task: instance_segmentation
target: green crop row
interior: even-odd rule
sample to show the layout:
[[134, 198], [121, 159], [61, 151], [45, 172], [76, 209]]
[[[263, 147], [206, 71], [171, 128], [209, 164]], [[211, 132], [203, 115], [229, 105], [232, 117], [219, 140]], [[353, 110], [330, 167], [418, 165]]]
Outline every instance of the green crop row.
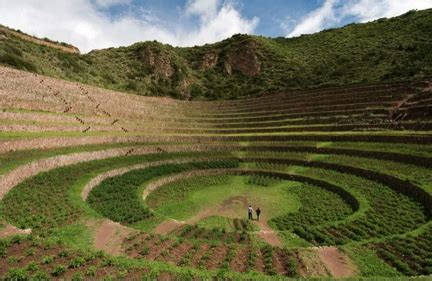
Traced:
[[[31, 228], [35, 231], [46, 230], [55, 227], [65, 225], [74, 221], [80, 217], [85, 211], [79, 193], [79, 188], [84, 186], [87, 180], [97, 174], [113, 169], [130, 165], [151, 161], [171, 159], [186, 157], [213, 157], [215, 153], [192, 153], [187, 152], [183, 153], [161, 154], [162, 153], [136, 156], [118, 157], [101, 160], [96, 160], [63, 167], [44, 172], [30, 178], [20, 183], [7, 193], [1, 202], [0, 208], [0, 212], [6, 220], [21, 228]], [[225, 154], [218, 152], [217, 155], [221, 157]]]
[[154, 178], [191, 170], [220, 169], [234, 168], [238, 167], [238, 161], [234, 160], [219, 160], [217, 161], [195, 162], [180, 164], [166, 164], [149, 168], [131, 171], [122, 175], [104, 180], [100, 185], [92, 189], [87, 200], [90, 206], [106, 217], [118, 222], [130, 224], [141, 221], [151, 216], [151, 212], [143, 202], [139, 194], [140, 186], [144, 183]]
[[353, 213], [352, 207], [345, 202], [340, 196], [325, 189], [319, 187], [306, 184], [299, 186], [295, 185], [287, 187], [289, 188], [288, 192], [296, 194], [301, 203], [301, 206], [297, 213], [292, 213], [274, 218], [270, 222], [280, 230], [287, 230], [302, 226], [312, 226], [324, 224], [335, 221], [342, 220]]
[[248, 184], [266, 187], [273, 185], [279, 182], [280, 181], [279, 179], [265, 176], [252, 175], [248, 180]]
[[370, 245], [370, 247], [376, 251], [379, 257], [391, 266], [395, 268], [399, 271], [408, 276], [427, 275], [432, 275], [432, 227], [429, 226], [424, 232], [418, 235], [409, 235], [405, 237], [389, 239], [384, 242]]

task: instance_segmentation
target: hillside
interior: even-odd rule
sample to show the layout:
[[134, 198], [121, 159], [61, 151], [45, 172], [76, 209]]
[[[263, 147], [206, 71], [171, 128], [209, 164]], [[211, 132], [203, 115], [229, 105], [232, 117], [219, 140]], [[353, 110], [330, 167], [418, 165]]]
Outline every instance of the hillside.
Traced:
[[364, 24], [352, 24], [339, 29], [328, 30], [315, 34], [290, 39], [237, 35], [217, 43], [187, 48], [177, 48], [156, 42], [141, 42], [128, 47], [112, 48], [93, 51], [87, 54], [66, 52], [46, 44], [42, 45], [36, 40], [29, 40], [5, 28], [0, 29], [0, 64], [54, 77], [119, 91], [151, 96], [167, 96], [183, 99], [233, 99], [286, 89], [312, 88], [326, 86], [373, 83], [419, 79], [432, 75], [432, 10], [423, 10], [406, 14], [392, 19], [382, 19]]
[[[11, 280], [43, 279], [66, 280], [102, 279], [205, 280], [305, 280], [349, 277], [353, 280], [374, 278], [430, 280], [432, 272], [432, 177], [432, 80], [288, 91], [235, 101], [185, 101], [162, 97], [146, 97], [117, 92], [0, 66], [0, 278]], [[260, 219], [247, 220], [247, 205], [263, 209]]]

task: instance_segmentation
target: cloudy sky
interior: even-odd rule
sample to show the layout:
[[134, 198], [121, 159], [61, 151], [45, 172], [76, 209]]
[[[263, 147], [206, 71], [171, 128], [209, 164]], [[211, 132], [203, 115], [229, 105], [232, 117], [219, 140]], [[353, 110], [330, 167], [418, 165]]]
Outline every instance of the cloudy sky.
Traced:
[[237, 33], [255, 34], [274, 37], [278, 36], [291, 37], [319, 31], [326, 28], [342, 26], [351, 22], [365, 22], [379, 18], [396, 16], [413, 9], [423, 9], [432, 8], [432, 0], [152, 0], [0, 0], [0, 23], [39, 37], [47, 37], [55, 40], [67, 42], [79, 47], [82, 52], [103, 48], [129, 45], [137, 41], [156, 40], [178, 46], [192, 46], [219, 41]]

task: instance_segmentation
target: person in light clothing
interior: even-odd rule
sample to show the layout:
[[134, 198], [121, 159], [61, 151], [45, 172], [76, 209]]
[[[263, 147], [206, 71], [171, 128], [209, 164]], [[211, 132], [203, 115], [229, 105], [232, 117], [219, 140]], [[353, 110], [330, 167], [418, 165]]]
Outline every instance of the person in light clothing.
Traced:
[[251, 205], [249, 205], [248, 210], [248, 219], [251, 220], [253, 219], [253, 209]]

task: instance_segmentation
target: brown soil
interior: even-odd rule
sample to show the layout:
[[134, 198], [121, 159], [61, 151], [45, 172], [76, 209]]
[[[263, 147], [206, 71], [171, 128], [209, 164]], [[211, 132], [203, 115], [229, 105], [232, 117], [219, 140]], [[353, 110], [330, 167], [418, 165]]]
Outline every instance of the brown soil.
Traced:
[[181, 245], [169, 252], [169, 261], [175, 264], [178, 264], [183, 257], [190, 251], [191, 251], [192, 245], [189, 243], [182, 243]]
[[355, 265], [346, 254], [342, 253], [336, 246], [332, 246], [330, 247], [322, 247], [317, 249], [318, 255], [320, 259], [325, 266], [329, 271], [333, 277], [338, 278], [345, 278], [353, 276], [357, 271], [357, 269]]
[[240, 248], [238, 248], [236, 254], [235, 258], [232, 260], [230, 266], [231, 270], [239, 272], [243, 272], [247, 271], [248, 253], [250, 252], [250, 248], [244, 247]]
[[265, 217], [261, 217], [259, 221], [255, 220], [253, 222], [260, 227], [260, 231], [256, 234], [269, 244], [273, 246], [280, 247], [282, 247], [282, 243], [277, 234], [267, 223], [267, 219]]
[[110, 254], [115, 255], [120, 255], [124, 253], [122, 246], [123, 240], [135, 230], [131, 229], [120, 224], [109, 220], [103, 220], [102, 222], [98, 222], [95, 226], [94, 243], [95, 248], [102, 250]]
[[219, 268], [226, 255], [228, 251], [228, 247], [224, 245], [220, 245], [218, 246], [212, 250], [212, 255], [210, 255], [210, 258], [206, 265], [206, 268], [209, 269], [214, 269]]
[[155, 228], [153, 232], [157, 234], [165, 234], [169, 233], [183, 225], [184, 225], [184, 222], [179, 221], [175, 220], [168, 220], [161, 223]]
[[264, 264], [263, 257], [261, 251], [257, 250], [259, 251], [255, 251], [256, 253], [256, 257], [255, 268], [254, 266], [253, 270], [261, 272], [264, 272]]
[[9, 224], [7, 224], [2, 228], [0, 228], [0, 238], [4, 238], [8, 236], [19, 234], [31, 234], [31, 229], [20, 229], [13, 226]]
[[208, 244], [202, 244], [200, 247], [200, 248], [197, 253], [193, 258], [191, 262], [191, 266], [196, 267], [198, 267], [199, 263], [204, 255], [209, 251], [210, 247]]
[[328, 270], [320, 259], [317, 252], [312, 249], [303, 250], [297, 254], [298, 265], [298, 269], [300, 276], [305, 277], [326, 277], [331, 275]]

